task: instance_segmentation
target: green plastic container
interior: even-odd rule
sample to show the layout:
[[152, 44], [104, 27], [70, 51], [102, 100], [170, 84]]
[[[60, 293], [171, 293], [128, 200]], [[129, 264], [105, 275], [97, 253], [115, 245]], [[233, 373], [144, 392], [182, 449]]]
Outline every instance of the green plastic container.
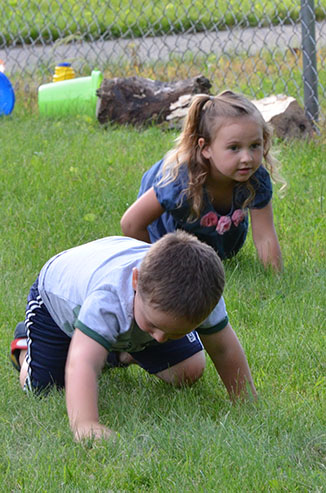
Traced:
[[41, 115], [51, 116], [74, 115], [78, 115], [83, 114], [95, 117], [97, 100], [96, 91], [100, 86], [103, 79], [102, 72], [94, 70], [89, 77], [83, 77], [52, 83], [41, 85], [38, 90], [38, 99], [39, 111]]

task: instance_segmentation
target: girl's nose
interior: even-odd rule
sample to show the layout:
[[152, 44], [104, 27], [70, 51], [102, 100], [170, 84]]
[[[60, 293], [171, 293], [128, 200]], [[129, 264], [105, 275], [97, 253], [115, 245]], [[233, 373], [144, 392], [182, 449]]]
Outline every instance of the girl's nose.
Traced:
[[243, 150], [241, 154], [241, 162], [246, 163], [251, 162], [252, 160], [252, 155], [250, 151], [248, 150]]

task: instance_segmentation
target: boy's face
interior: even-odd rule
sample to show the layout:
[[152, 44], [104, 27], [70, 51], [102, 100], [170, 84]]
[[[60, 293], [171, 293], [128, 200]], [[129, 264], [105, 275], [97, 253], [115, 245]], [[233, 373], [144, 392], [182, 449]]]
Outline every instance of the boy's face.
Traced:
[[169, 313], [167, 313], [153, 307], [141, 298], [137, 289], [137, 283], [138, 273], [137, 269], [134, 269], [132, 278], [133, 288], [136, 292], [134, 300], [134, 317], [137, 324], [140, 329], [149, 334], [159, 343], [163, 343], [168, 340], [179, 339], [197, 328], [199, 323], [195, 324], [183, 317], [179, 317]]

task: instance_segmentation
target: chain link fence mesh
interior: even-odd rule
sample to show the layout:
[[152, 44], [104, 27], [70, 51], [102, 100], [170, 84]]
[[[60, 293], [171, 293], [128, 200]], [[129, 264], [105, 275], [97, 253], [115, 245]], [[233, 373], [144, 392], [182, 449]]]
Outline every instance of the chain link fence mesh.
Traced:
[[[14, 84], [27, 90], [42, 83], [50, 81], [56, 64], [63, 62], [71, 62], [77, 75], [89, 74], [93, 68], [101, 69], [106, 77], [137, 75], [165, 80], [173, 80], [190, 77], [202, 73], [211, 81], [215, 93], [227, 87], [246, 93], [255, 99], [273, 94], [282, 93], [295, 97], [300, 103], [304, 104], [303, 62], [311, 60], [311, 53], [303, 53], [303, 31], [305, 26], [300, 4], [297, 0], [270, 1], [262, 0], [258, 3], [253, 0], [208, 0], [204, 1], [186, 0], [179, 4], [161, 0], [142, 3], [136, 0], [113, 0], [109, 3], [99, 0], [71, 1], [59, 0], [8, 0], [0, 4], [0, 57], [5, 63], [6, 74], [11, 78]], [[316, 49], [316, 74], [320, 102], [324, 98], [326, 87], [325, 63], [326, 45], [326, 0], [320, 0], [314, 4], [312, 0], [301, 0], [301, 4], [308, 1], [316, 22], [311, 46]]]

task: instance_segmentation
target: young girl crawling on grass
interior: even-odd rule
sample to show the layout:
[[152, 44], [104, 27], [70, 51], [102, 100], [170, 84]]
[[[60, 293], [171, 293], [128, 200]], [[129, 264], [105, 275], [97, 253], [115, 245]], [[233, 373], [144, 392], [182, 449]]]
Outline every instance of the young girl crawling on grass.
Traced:
[[277, 162], [270, 154], [271, 140], [271, 129], [253, 103], [243, 96], [227, 90], [216, 96], [202, 95], [195, 96], [187, 114], [182, 132], [175, 147], [161, 160], [152, 166], [143, 176], [138, 198], [122, 217], [121, 226], [123, 233], [127, 236], [153, 243], [168, 232], [182, 229], [195, 235], [202, 241], [212, 246], [222, 259], [233, 257], [244, 244], [248, 229], [248, 209], [249, 211], [253, 238], [259, 257], [265, 267], [271, 266], [277, 271], [282, 271], [282, 255], [273, 219], [271, 175], [277, 178], [276, 166]]

